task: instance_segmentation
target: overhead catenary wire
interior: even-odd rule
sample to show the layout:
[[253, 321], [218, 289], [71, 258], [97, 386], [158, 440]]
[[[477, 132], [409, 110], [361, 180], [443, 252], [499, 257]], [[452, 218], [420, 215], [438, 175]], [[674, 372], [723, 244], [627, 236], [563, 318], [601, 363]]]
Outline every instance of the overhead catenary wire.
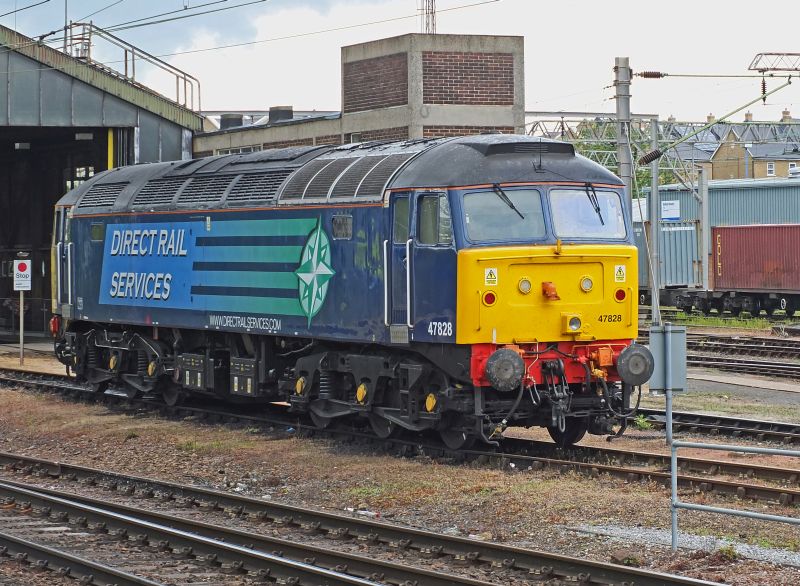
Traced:
[[[197, 10], [202, 8], [227, 2], [230, 0], [215, 0], [213, 1], [191, 7], [187, 7], [179, 9], [148, 16], [111, 25], [107, 28], [122, 26], [130, 24], [137, 23], [174, 14]], [[196, 16], [200, 14], [193, 14]]]
[[84, 21], [89, 18], [107, 10], [125, 1], [126, 0], [115, 0], [115, 1], [85, 16], [80, 18], [79, 21]]
[[42, 1], [20, 8], [15, 8], [17, 9], [1, 14], [0, 13], [0, 18], [11, 15], [12, 14], [16, 15], [18, 13], [43, 4], [50, 2], [50, 0], [42, 0]]
[[701, 133], [715, 125], [721, 123], [735, 114], [762, 100], [766, 100], [767, 97], [791, 85], [792, 81], [792, 77], [790, 75], [785, 83], [766, 93], [763, 93], [756, 98], [737, 108], [712, 121], [698, 129], [669, 144], [663, 149], [656, 149], [645, 154], [638, 161], [640, 165], [648, 164], [663, 156], [664, 151], [671, 149]]
[[[312, 31], [283, 36], [231, 44], [153, 55], [154, 57], [161, 58], [221, 50], [306, 37], [381, 24], [419, 18], [417, 14], [382, 19]], [[480, 1], [438, 10], [439, 13], [456, 11], [499, 2], [501, 0], [484, 0]], [[58, 67], [45, 66], [36, 68], [15, 70], [0, 70], [0, 74], [18, 73], [62, 69]], [[111, 60], [97, 63], [101, 65], [111, 65], [124, 63], [124, 60]], [[37, 45], [38, 42], [34, 41], [20, 46], [22, 47]], [[13, 48], [8, 48], [3, 51], [13, 51]], [[47, 42], [55, 42], [57, 38]]]

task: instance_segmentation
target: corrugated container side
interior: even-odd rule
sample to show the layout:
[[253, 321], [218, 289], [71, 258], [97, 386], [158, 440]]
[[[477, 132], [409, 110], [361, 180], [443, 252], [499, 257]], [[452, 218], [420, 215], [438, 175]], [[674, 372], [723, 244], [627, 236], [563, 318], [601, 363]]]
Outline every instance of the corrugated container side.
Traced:
[[718, 290], [736, 289], [743, 290], [787, 291], [800, 291], [800, 225], [750, 225], [740, 226], [716, 227], [712, 229], [712, 237], [714, 288]]
[[[700, 261], [697, 230], [698, 222], [692, 221], [683, 221], [679, 222], [661, 222], [659, 228], [660, 283], [662, 288], [688, 287], [692, 288], [701, 286], [702, 281], [700, 277]], [[639, 250], [639, 283], [641, 288], [650, 288], [648, 256], [644, 235], [644, 229], [649, 230], [649, 223], [642, 224], [636, 223], [634, 227], [635, 242]]]

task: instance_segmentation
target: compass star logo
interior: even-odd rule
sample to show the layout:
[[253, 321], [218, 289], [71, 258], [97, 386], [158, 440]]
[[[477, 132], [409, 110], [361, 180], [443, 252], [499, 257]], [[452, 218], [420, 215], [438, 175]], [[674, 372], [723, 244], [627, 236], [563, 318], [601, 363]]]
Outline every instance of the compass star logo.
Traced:
[[335, 273], [331, 265], [330, 243], [328, 237], [322, 227], [322, 222], [320, 217], [316, 226], [310, 234], [303, 250], [299, 266], [295, 273], [298, 278], [299, 301], [302, 309], [308, 318], [308, 324], [310, 327], [311, 320], [322, 308], [327, 293], [329, 281]]

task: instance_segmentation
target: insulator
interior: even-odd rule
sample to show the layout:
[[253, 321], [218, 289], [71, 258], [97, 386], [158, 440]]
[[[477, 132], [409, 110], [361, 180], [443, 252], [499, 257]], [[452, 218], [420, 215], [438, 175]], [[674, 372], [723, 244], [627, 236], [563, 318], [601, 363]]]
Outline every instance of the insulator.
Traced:
[[656, 149], [646, 154], [639, 159], [638, 163], [641, 165], [645, 165], [651, 163], [656, 160], [663, 156], [663, 152], [659, 149]]
[[762, 78], [761, 85], [762, 101], [765, 105], [766, 102], [767, 84], [766, 80], [763, 76]]
[[335, 391], [335, 375], [331, 371], [321, 370], [319, 376], [319, 399], [333, 399]]
[[637, 74], [639, 77], [653, 79], [658, 79], [666, 77], [668, 74], [656, 71], [644, 71]]

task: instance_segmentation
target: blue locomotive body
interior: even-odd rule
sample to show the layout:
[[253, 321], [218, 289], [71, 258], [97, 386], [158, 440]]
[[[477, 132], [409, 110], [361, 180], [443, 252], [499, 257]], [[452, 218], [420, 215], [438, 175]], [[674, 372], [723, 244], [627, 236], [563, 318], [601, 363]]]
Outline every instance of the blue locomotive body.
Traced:
[[[636, 255], [625, 197], [618, 179], [601, 167], [576, 155], [570, 145], [518, 136], [488, 136], [289, 149], [115, 169], [99, 175], [66, 196], [57, 204], [53, 250], [56, 351], [59, 358], [99, 391], [117, 384], [131, 393], [157, 393], [173, 404], [189, 393], [212, 393], [224, 398], [286, 400], [324, 426], [340, 416], [364, 417], [381, 438], [401, 429], [438, 429], [449, 446], [458, 448], [497, 432], [498, 421], [548, 426], [562, 444], [577, 441], [584, 432], [607, 432], [628, 405], [631, 385], [641, 383], [642, 373], [621, 370], [621, 364], [648, 365], [646, 352], [633, 344], [636, 310]], [[627, 351], [645, 360], [622, 360]], [[520, 404], [525, 390], [531, 402]]]

